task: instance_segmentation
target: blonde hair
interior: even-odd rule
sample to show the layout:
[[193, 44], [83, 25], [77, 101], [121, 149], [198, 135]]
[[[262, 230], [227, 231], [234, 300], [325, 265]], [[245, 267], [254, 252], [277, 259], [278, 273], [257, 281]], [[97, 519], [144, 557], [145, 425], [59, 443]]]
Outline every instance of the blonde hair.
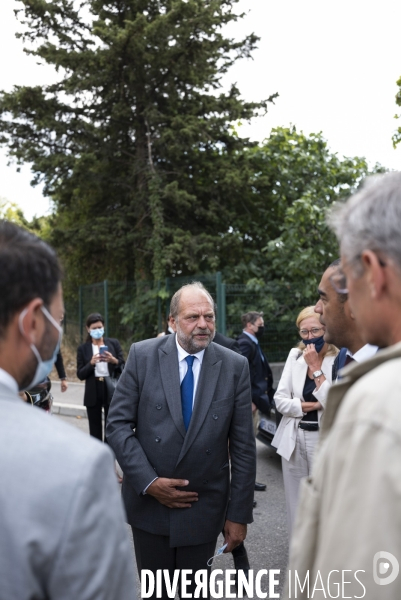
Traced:
[[[318, 315], [314, 310], [315, 306], [308, 306], [301, 310], [297, 317], [296, 322], [296, 326], [298, 330], [301, 322], [307, 318], [313, 317], [318, 319]], [[325, 352], [324, 351], [324, 356], [328, 356], [331, 355], [336, 356], [339, 351], [337, 347], [332, 344], [326, 344], [327, 348]], [[296, 347], [303, 352], [306, 346], [301, 340]]]

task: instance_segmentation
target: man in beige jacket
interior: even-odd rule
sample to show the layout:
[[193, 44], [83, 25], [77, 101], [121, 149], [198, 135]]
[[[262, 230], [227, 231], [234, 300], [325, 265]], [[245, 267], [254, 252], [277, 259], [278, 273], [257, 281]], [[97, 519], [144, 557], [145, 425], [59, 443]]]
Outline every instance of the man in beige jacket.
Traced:
[[389, 173], [373, 179], [330, 216], [330, 223], [337, 235], [341, 247], [342, 269], [331, 281], [337, 292], [349, 293], [349, 301], [364, 343], [377, 344], [381, 350], [368, 361], [345, 368], [343, 380], [330, 390], [321, 430], [320, 444], [311, 478], [303, 482], [299, 507], [291, 546], [289, 569], [283, 598], [365, 598], [371, 600], [396, 600], [400, 597], [401, 579], [399, 568], [401, 561], [401, 242], [401, 173]]

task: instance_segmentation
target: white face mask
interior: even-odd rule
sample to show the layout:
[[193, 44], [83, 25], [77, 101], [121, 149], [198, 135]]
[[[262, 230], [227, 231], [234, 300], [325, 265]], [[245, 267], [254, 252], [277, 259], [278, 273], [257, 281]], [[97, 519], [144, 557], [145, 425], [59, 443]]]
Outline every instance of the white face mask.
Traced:
[[[61, 345], [63, 329], [52, 316], [46, 308], [42, 306], [41, 309], [46, 317], [59, 332], [59, 338], [51, 358], [45, 361], [41, 357], [38, 350], [34, 344], [29, 344], [38, 362], [35, 374], [30, 384], [25, 389], [29, 390], [39, 383], [45, 380], [52, 369]], [[22, 334], [24, 335], [22, 321], [28, 310], [29, 309], [24, 309], [21, 313], [19, 319], [19, 327]]]

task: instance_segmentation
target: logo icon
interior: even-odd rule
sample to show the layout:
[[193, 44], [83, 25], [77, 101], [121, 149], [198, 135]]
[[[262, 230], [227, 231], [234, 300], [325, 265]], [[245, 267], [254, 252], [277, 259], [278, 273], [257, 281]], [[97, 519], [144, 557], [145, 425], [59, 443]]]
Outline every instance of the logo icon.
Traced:
[[380, 551], [375, 554], [373, 560], [373, 577], [376, 584], [381, 585], [387, 585], [393, 582], [397, 577], [399, 573], [399, 562], [393, 554], [385, 551]]

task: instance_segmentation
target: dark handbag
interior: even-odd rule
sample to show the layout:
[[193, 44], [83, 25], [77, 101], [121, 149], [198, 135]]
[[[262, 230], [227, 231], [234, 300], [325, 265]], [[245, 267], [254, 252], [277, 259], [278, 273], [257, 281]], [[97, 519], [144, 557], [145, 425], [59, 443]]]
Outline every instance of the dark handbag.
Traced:
[[110, 405], [118, 382], [118, 377], [113, 376], [109, 376], [105, 378], [107, 393], [107, 404]]

